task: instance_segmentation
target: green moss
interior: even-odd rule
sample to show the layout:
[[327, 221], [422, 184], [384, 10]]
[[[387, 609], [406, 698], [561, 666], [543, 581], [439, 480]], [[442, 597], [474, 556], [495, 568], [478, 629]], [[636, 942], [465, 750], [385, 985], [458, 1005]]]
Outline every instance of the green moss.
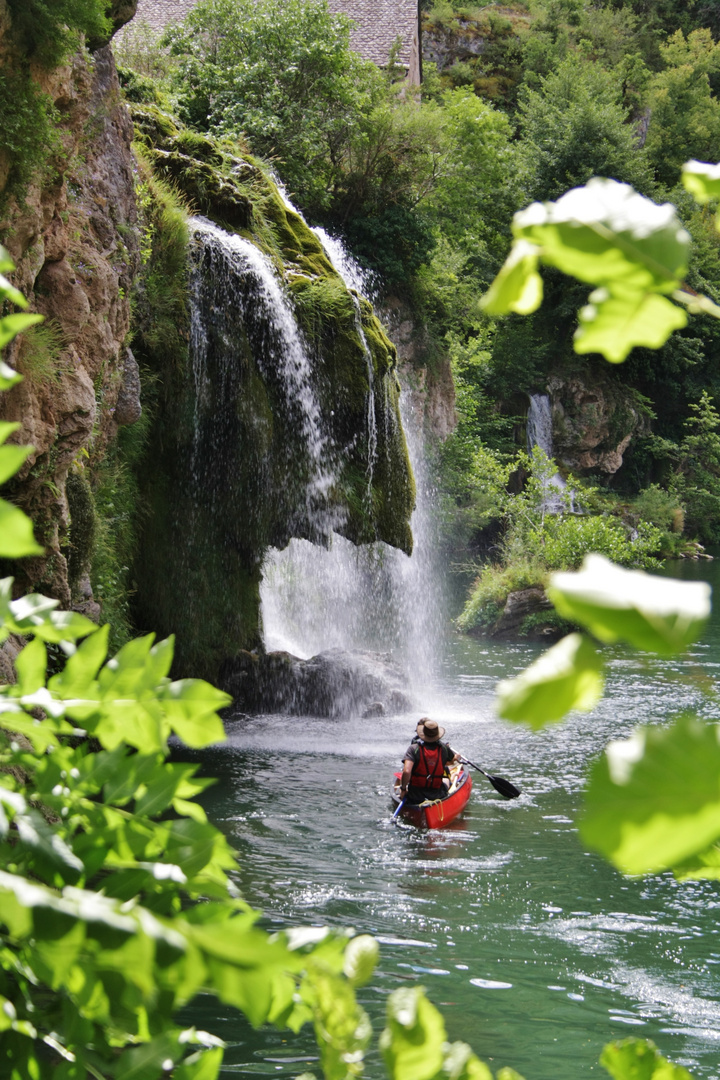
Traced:
[[485, 567], [473, 585], [463, 611], [457, 620], [457, 625], [461, 630], [469, 631], [486, 629], [494, 624], [504, 608], [508, 596], [511, 592], [533, 587], [544, 587], [548, 573], [547, 568], [534, 561], [518, 561], [508, 566], [489, 565]]
[[135, 139], [147, 147], [162, 146], [167, 139], [177, 136], [180, 130], [173, 117], [153, 103], [145, 101], [140, 105], [134, 105], [131, 110], [135, 131]]
[[30, 327], [22, 334], [17, 359], [17, 368], [29, 382], [36, 386], [40, 386], [49, 382], [58, 384], [60, 377], [60, 358], [65, 342], [60, 326], [55, 320], [47, 320], [44, 322]]
[[0, 71], [0, 115], [2, 119], [0, 126], [0, 177], [4, 176], [4, 184], [0, 181], [0, 211], [4, 208], [10, 195], [23, 199], [31, 180], [48, 168], [52, 153], [60, 148], [58, 129], [59, 117], [51, 99], [43, 93], [27, 70], [11, 71], [6, 64]]

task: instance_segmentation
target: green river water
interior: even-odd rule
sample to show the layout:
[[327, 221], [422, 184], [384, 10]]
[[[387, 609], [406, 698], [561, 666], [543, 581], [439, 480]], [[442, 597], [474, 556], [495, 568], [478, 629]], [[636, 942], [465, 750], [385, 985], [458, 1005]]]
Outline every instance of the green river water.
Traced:
[[[302, 925], [350, 926], [379, 938], [382, 956], [374, 981], [359, 994], [379, 1033], [388, 993], [419, 980], [444, 1014], [450, 1039], [465, 1039], [493, 1069], [511, 1065], [529, 1080], [567, 1080], [607, 1075], [597, 1061], [605, 1042], [630, 1035], [652, 1038], [664, 1054], [704, 1080], [720, 1079], [720, 887], [712, 882], [678, 883], [670, 876], [628, 881], [581, 845], [575, 824], [586, 767], [609, 739], [625, 736], [639, 722], [660, 723], [692, 703], [709, 717], [713, 708], [696, 689], [699, 672], [720, 679], [720, 615], [716, 615], [705, 639], [681, 660], [660, 662], [617, 650], [611, 654], [607, 694], [598, 710], [537, 734], [499, 722], [492, 713], [495, 681], [525, 667], [539, 647], [453, 639], [448, 643], [440, 677], [420, 701], [421, 710], [408, 716], [337, 722], [269, 716], [228, 724], [229, 742], [203, 754], [203, 768], [220, 780], [204, 799], [210, 815], [239, 851], [243, 896], [265, 913], [267, 926]], [[507, 777], [524, 790], [521, 799], [505, 803], [477, 773], [471, 801], [463, 817], [447, 830], [429, 833], [390, 821], [389, 780], [423, 711], [445, 725], [449, 742], [483, 767]], [[253, 1030], [209, 999], [193, 1009], [192, 1019], [228, 1041], [223, 1076], [292, 1077], [315, 1068], [313, 1036]], [[720, 580], [720, 562], [673, 565], [674, 576]], [[373, 1080], [385, 1075], [374, 1049], [365, 1074]]]

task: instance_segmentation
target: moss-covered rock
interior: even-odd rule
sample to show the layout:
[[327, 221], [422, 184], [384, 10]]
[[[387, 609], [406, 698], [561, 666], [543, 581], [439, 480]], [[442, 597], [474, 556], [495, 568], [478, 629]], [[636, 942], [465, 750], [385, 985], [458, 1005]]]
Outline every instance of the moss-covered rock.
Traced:
[[[260, 644], [259, 593], [262, 562], [269, 546], [282, 547], [294, 536], [320, 541], [331, 525], [357, 544], [381, 540], [410, 552], [413, 544], [409, 524], [416, 494], [400, 418], [395, 350], [369, 304], [348, 291], [315, 234], [243, 148], [188, 131], [156, 107], [144, 105], [133, 109], [142, 156], [140, 167], [146, 230], [144, 284], [137, 296], [138, 326], [133, 348], [145, 370], [144, 408], [153, 416], [146, 452], [139, 468], [142, 510], [138, 552], [132, 571], [135, 584], [135, 619], [138, 625], [177, 635], [177, 670], [215, 678], [224, 659]], [[263, 297], [252, 274], [228, 276], [222, 245], [213, 247], [201, 229], [192, 240], [190, 292], [197, 311], [193, 320], [188, 300], [187, 236], [179, 226], [183, 203], [256, 246], [269, 262], [295, 316], [304, 355], [309, 359], [309, 391], [317, 404], [329, 484], [318, 515], [306, 425], [284, 368], [276, 331], [263, 320]], [[188, 346], [194, 333], [202, 338], [203, 357]]]

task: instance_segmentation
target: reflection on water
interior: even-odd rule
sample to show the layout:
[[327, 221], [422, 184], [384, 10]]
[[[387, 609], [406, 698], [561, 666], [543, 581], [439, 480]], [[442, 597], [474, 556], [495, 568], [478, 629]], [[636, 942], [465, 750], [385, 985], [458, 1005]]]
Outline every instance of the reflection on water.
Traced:
[[[587, 762], [612, 738], [624, 735], [638, 722], [661, 722], [692, 703], [708, 714], [713, 706], [701, 697], [694, 677], [716, 678], [720, 659], [718, 623], [686, 659], [661, 662], [616, 651], [612, 656], [606, 697], [596, 711], [537, 734], [503, 724], [492, 716], [493, 687], [498, 679], [523, 668], [538, 651], [531, 645], [495, 645], [463, 639], [450, 642], [441, 679], [423, 706], [447, 728], [450, 742], [483, 767], [507, 777], [524, 790], [521, 799], [505, 803], [479, 775], [466, 814], [449, 829], [429, 834], [389, 820], [388, 780], [412, 732], [417, 715], [344, 722], [266, 716], [230, 726], [229, 744], [206, 753], [205, 767], [221, 779], [205, 799], [212, 816], [239, 850], [243, 895], [266, 913], [270, 926], [329, 924], [376, 934], [382, 946], [378, 976], [360, 995], [379, 1032], [387, 995], [397, 987], [420, 981], [444, 1012], [451, 1039], [465, 1038], [494, 1069], [509, 1064], [530, 1080], [568, 1080], [605, 1074], [596, 1061], [604, 1042], [634, 1034], [654, 1039], [661, 1051], [705, 1080], [720, 1078], [720, 942], [716, 930], [720, 894], [715, 883], [678, 883], [670, 876], [628, 881], [580, 844], [574, 823]], [[225, 1075], [293, 1077], [315, 1068], [312, 1036], [252, 1030], [209, 999], [192, 1017], [228, 1040]], [[720, 566], [682, 565], [684, 576], [717, 576]], [[384, 1074], [376, 1052], [369, 1058], [368, 1077], [377, 1080]]]

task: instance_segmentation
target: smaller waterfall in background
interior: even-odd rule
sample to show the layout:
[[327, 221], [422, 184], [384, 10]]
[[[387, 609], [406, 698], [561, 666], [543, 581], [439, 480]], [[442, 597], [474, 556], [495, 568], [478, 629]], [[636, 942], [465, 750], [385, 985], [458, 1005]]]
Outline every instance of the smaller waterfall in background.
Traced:
[[[422, 423], [408, 391], [401, 394], [401, 413], [417, 490], [417, 500], [411, 523], [415, 547], [411, 557], [381, 542], [358, 547], [336, 534], [327, 550], [302, 540], [292, 540], [284, 551], [270, 550], [264, 563], [261, 596], [265, 644], [267, 651], [284, 650], [304, 659], [331, 648], [389, 652], [404, 666], [416, 691], [427, 691], [431, 685], [441, 645], [445, 616], [431, 509], [431, 485], [424, 454]], [[361, 293], [364, 283], [362, 272], [339, 241], [315, 229], [333, 265], [350, 289]], [[374, 413], [368, 416], [368, 425], [374, 422]], [[358, 318], [360, 322], [360, 305], [356, 299]], [[376, 436], [368, 445], [376, 446]]]
[[[528, 396], [530, 402], [527, 419], [527, 449], [530, 454], [535, 446], [543, 450], [549, 459], [553, 460], [552, 412], [549, 394], [533, 394]], [[558, 471], [545, 482], [544, 510], [551, 513], [559, 513], [566, 509], [566, 499], [563, 495], [568, 485]]]

